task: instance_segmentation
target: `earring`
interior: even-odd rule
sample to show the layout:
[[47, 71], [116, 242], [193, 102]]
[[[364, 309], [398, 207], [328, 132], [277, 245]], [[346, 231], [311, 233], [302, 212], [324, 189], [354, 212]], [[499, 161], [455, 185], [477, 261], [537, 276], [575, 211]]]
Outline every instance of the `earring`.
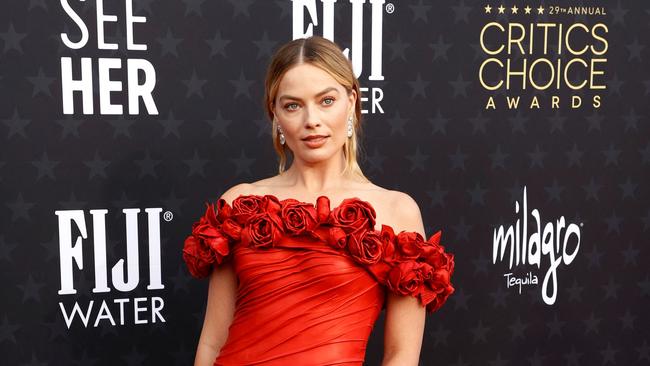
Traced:
[[282, 145], [284, 145], [286, 141], [285, 137], [280, 128], [278, 124], [279, 138], [281, 146]]
[[273, 121], [277, 126], [277, 128], [279, 135], [280, 144], [283, 145], [285, 144], [286, 140], [284, 135], [278, 122], [277, 123], [277, 118], [274, 117]]
[[348, 119], [347, 130], [347, 137], [352, 137], [353, 131], [353, 120], [351, 114]]

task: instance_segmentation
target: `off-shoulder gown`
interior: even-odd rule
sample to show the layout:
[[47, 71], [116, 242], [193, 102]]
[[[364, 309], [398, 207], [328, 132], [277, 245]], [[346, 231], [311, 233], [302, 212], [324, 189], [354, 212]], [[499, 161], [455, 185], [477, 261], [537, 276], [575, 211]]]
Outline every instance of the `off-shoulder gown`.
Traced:
[[339, 206], [331, 209], [328, 196], [319, 196], [315, 205], [290, 198], [281, 200], [273, 195], [239, 195], [231, 205], [221, 198], [214, 204], [208, 203], [205, 214], [193, 224], [191, 234], [184, 242], [183, 257], [191, 274], [198, 278], [207, 277], [215, 266], [231, 261], [238, 280], [235, 312], [226, 341], [213, 365], [362, 365], [369, 336], [377, 317], [385, 305], [385, 297], [388, 291], [405, 296], [414, 296], [430, 314], [439, 308], [454, 290], [450, 280], [454, 267], [454, 258], [440, 243], [440, 230], [425, 241], [419, 233], [404, 231], [397, 233], [388, 225], [375, 229], [375, 210], [369, 203], [356, 197], [345, 199]]

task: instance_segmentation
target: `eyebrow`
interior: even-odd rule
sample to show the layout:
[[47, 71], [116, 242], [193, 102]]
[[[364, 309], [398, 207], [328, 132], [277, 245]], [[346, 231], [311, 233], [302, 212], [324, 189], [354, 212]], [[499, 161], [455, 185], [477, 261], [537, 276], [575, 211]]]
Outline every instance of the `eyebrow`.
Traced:
[[[329, 92], [334, 91], [338, 92], [338, 90], [334, 87], [328, 87], [323, 90], [315, 95], [315, 97], [318, 97]], [[279, 100], [286, 99], [297, 100], [301, 100], [301, 98], [288, 95], [283, 95], [277, 99]]]

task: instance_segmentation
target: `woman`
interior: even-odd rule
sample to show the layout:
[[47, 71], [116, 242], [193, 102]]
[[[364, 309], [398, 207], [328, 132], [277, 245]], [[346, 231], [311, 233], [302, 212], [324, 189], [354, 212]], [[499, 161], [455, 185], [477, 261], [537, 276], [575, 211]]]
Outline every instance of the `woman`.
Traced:
[[[386, 308], [383, 365], [418, 365], [426, 313], [436, 311], [453, 291], [449, 279], [453, 271], [453, 255], [447, 254], [439, 243], [440, 231], [426, 240], [419, 206], [409, 195], [377, 186], [364, 176], [356, 160], [361, 113], [359, 85], [350, 63], [335, 44], [319, 36], [290, 41], [277, 51], [268, 67], [265, 88], [265, 106], [273, 127], [273, 142], [280, 159], [279, 175], [255, 182], [239, 184], [227, 190], [214, 206], [208, 205], [205, 215], [193, 225], [192, 234], [186, 240], [183, 255], [190, 271], [196, 277], [210, 277], [206, 312], [194, 365], [362, 365], [369, 335], [381, 309]], [[293, 156], [291, 166], [285, 171], [286, 157]]]

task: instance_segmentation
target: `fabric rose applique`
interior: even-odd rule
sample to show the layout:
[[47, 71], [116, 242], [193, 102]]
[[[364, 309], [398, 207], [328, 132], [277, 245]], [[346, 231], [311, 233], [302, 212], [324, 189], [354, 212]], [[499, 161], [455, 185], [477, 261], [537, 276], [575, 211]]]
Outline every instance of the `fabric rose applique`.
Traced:
[[300, 202], [294, 199], [288, 199], [283, 202], [281, 210], [281, 215], [286, 231], [290, 235], [300, 235], [306, 233], [311, 233], [318, 224], [317, 209], [312, 204], [308, 203]]
[[454, 291], [450, 281], [451, 276], [454, 270], [454, 255], [444, 251], [444, 247], [440, 243], [441, 231], [436, 232], [426, 242], [419, 233], [403, 231], [396, 235], [391, 227], [382, 224], [382, 230], [376, 233], [381, 239], [383, 254], [380, 260], [368, 266], [370, 272], [391, 291], [397, 294], [418, 297], [429, 313], [439, 309]]
[[[186, 238], [183, 250], [183, 258], [186, 263], [191, 274], [196, 277], [201, 278], [208, 276], [211, 271], [213, 264], [221, 264], [226, 256], [230, 253], [230, 242], [240, 239], [240, 227], [229, 218], [224, 218], [229, 214], [229, 208], [224, 200], [220, 199], [217, 204], [218, 217], [213, 204], [206, 204], [206, 209], [205, 213], [198, 221], [193, 224], [191, 235]], [[223, 218], [223, 222], [218, 219]]]
[[375, 220], [376, 214], [374, 209], [369, 203], [356, 198], [349, 198], [343, 200], [340, 205], [333, 210], [330, 214], [328, 221], [332, 226], [329, 231], [328, 243], [332, 246], [336, 248], [342, 249], [346, 247], [348, 242], [348, 235], [360, 234], [368, 230], [373, 230], [375, 225]]
[[397, 235], [389, 225], [382, 225], [381, 230], [375, 230], [375, 209], [367, 202], [355, 197], [346, 199], [337, 207], [330, 211], [329, 200], [326, 196], [319, 196], [315, 205], [293, 199], [280, 200], [272, 195], [241, 195], [233, 201], [231, 208], [222, 198], [218, 200], [216, 206], [208, 204], [205, 214], [192, 226], [192, 233], [185, 241], [183, 256], [192, 275], [199, 278], [208, 276], [214, 264], [221, 264], [230, 253], [235, 244], [262, 250], [279, 245], [283, 236], [303, 236], [321, 242], [339, 251], [367, 269], [379, 282], [396, 294], [413, 296], [419, 299], [429, 313], [439, 309], [454, 291], [450, 281], [454, 268], [454, 255], [446, 252], [440, 242], [441, 230], [426, 240], [417, 232], [400, 231]]

